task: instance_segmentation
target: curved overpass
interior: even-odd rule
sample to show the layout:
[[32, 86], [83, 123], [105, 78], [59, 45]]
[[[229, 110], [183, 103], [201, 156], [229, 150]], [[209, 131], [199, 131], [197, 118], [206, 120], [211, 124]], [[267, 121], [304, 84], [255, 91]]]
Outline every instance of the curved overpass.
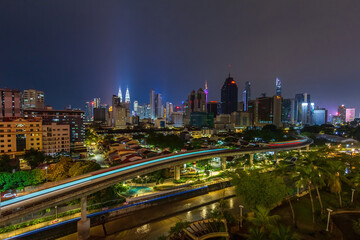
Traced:
[[217, 157], [224, 157], [233, 156], [271, 151], [280, 151], [298, 149], [308, 146], [313, 142], [309, 139], [303, 139], [296, 142], [286, 142], [274, 144], [269, 144], [268, 146], [248, 148], [232, 149], [226, 149], [220, 148], [214, 149], [198, 150], [152, 158], [142, 160], [132, 163], [114, 167], [105, 170], [101, 170], [84, 175], [77, 178], [73, 178], [54, 186], [36, 191], [1, 203], [1, 217], [0, 222], [7, 222], [18, 217], [22, 216], [73, 200], [93, 193], [113, 185], [123, 180], [130, 179], [137, 176], [147, 174], [161, 169], [168, 168], [186, 163], [190, 161], [197, 161]]

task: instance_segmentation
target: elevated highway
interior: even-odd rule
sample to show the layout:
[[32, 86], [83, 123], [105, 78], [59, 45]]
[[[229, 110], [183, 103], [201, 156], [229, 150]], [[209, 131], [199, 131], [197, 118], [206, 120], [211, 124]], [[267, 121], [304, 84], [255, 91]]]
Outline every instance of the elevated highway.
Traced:
[[215, 157], [222, 157], [237, 156], [247, 154], [252, 155], [256, 153], [267, 152], [274, 152], [299, 149], [309, 146], [313, 141], [309, 139], [303, 139], [295, 141], [278, 143], [248, 148], [230, 149], [219, 148], [213, 149], [204, 149], [146, 159], [94, 172], [75, 178], [69, 179], [65, 182], [24, 195], [1, 203], [1, 214], [0, 223], [6, 223], [14, 219], [51, 207], [76, 199], [82, 198], [82, 204], [85, 204], [85, 214], [82, 214], [82, 217], [86, 218], [86, 202], [83, 203], [85, 197], [93, 193], [113, 185], [121, 181], [133, 178], [137, 176], [147, 174], [162, 169], [178, 166], [185, 163], [207, 159]]

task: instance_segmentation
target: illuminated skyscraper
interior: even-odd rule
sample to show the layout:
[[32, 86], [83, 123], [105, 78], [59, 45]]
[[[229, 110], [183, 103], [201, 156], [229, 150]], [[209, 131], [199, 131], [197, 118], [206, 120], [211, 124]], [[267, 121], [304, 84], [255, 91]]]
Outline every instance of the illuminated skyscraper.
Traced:
[[164, 115], [164, 108], [162, 104], [162, 97], [160, 93], [158, 93], [157, 95], [156, 93], [155, 102], [156, 109], [155, 114], [155, 118], [162, 118]]
[[225, 114], [230, 114], [235, 111], [237, 111], [238, 99], [238, 88], [234, 79], [229, 74], [228, 78], [225, 81], [222, 87], [221, 92], [221, 103], [222, 113]]
[[346, 121], [346, 107], [343, 105], [342, 105], [338, 107], [338, 115], [341, 121], [341, 123], [345, 123]]
[[122, 100], [122, 94], [120, 86], [118, 92], [118, 97], [120, 98], [120, 102], [122, 102], [123, 98]]
[[166, 102], [166, 116], [167, 122], [170, 122], [171, 120], [171, 116], [173, 112], [173, 104], [169, 102]]
[[100, 108], [100, 98], [94, 98], [94, 99], [93, 103], [94, 101], [93, 108]]
[[[304, 93], [300, 93], [302, 94], [296, 94], [295, 96], [294, 115], [294, 119], [295, 123], [301, 124], [305, 124], [302, 121], [307, 118], [306, 122], [311, 122], [311, 108], [307, 106], [310, 105], [311, 105], [310, 98], [310, 94]], [[304, 105], [305, 108], [303, 109], [303, 103], [307, 103], [309, 105]], [[303, 110], [307, 110], [307, 112], [304, 112]], [[309, 123], [308, 123], [306, 124], [311, 124]]]
[[355, 117], [355, 108], [347, 108], [346, 111], [346, 122], [350, 122], [354, 121]]
[[155, 109], [156, 111], [155, 102], [155, 91], [153, 88], [150, 93], [150, 117], [151, 119], [155, 119], [156, 118], [155, 113], [156, 112]]
[[134, 101], [134, 111], [137, 116], [138, 108], [138, 101]]
[[130, 103], [130, 97], [129, 90], [127, 87], [126, 92], [125, 99], [125, 103]]
[[248, 103], [251, 98], [251, 84], [248, 80], [245, 84], [245, 88], [243, 92], [243, 102], [244, 104], [243, 109], [244, 111], [248, 111]]
[[276, 96], [281, 96], [281, 83], [280, 79], [276, 78]]

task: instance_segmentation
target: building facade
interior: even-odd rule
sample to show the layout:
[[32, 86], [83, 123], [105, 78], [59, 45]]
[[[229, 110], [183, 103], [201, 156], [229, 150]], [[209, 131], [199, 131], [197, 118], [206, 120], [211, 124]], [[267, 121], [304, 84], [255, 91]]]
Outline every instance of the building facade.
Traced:
[[46, 124], [48, 125], [42, 125], [42, 130], [43, 152], [47, 155], [54, 156], [59, 153], [62, 152], [70, 152], [70, 126], [68, 125], [62, 124], [58, 124], [54, 122], [50, 123]]
[[44, 92], [33, 89], [28, 89], [30, 90], [24, 90], [23, 95], [23, 108], [26, 109], [43, 109], [44, 107]]
[[0, 120], [4, 118], [20, 117], [21, 115], [21, 94], [19, 90], [9, 89], [0, 89]]
[[225, 81], [222, 87], [221, 92], [221, 109], [223, 114], [230, 114], [235, 111], [237, 111], [238, 99], [238, 88], [236, 83], [234, 79], [229, 74], [228, 78]]
[[32, 148], [36, 150], [42, 151], [42, 122], [41, 118], [24, 119], [22, 118], [4, 118], [0, 123], [0, 154], [7, 154], [12, 156], [24, 154], [26, 150], [30, 150]]
[[24, 110], [24, 118], [28, 119], [40, 117], [42, 120], [44, 125], [48, 125], [53, 122], [55, 123], [69, 125], [70, 129], [70, 138], [71, 148], [73, 149], [78, 146], [84, 145], [85, 137], [84, 113], [84, 112], [80, 110], [53, 110], [52, 107], [48, 107], [45, 109], [32, 109]]

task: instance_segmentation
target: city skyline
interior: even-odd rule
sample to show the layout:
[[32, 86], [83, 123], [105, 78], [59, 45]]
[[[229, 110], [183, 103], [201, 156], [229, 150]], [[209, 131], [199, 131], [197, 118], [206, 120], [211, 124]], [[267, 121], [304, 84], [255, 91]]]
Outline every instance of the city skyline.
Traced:
[[[2, 56], [0, 55], [2, 87], [21, 89], [37, 89], [45, 92], [47, 103], [59, 109], [69, 104], [83, 108], [83, 103], [97, 96], [109, 104], [115, 88], [120, 85], [129, 87], [132, 99], [147, 102], [148, 92], [153, 88], [163, 94], [163, 98], [178, 104], [185, 99], [190, 90], [208, 81], [208, 100], [220, 100], [220, 87], [229, 71], [239, 87], [248, 81], [252, 84], [252, 99], [265, 92], [270, 96], [275, 93], [275, 78], [281, 79], [283, 96], [287, 98], [303, 92], [311, 94], [316, 105], [329, 109], [329, 114], [334, 114], [340, 104], [359, 109], [360, 98], [355, 90], [360, 86], [360, 73], [356, 65], [359, 61], [360, 49], [357, 43], [360, 39], [358, 31], [360, 18], [356, 11], [360, 7], [358, 1], [350, 1], [346, 4], [324, 2], [292, 4], [281, 1], [257, 3], [231, 1], [227, 4], [201, 1], [189, 5], [180, 0], [169, 3], [158, 1], [134, 3], [126, 2], [88, 3], [84, 9], [82, 4], [53, 2], [20, 5], [14, 2], [6, 2], [0, 11], [2, 19], [0, 29], [6, 34], [0, 39]], [[46, 23], [40, 20], [46, 18]]]

